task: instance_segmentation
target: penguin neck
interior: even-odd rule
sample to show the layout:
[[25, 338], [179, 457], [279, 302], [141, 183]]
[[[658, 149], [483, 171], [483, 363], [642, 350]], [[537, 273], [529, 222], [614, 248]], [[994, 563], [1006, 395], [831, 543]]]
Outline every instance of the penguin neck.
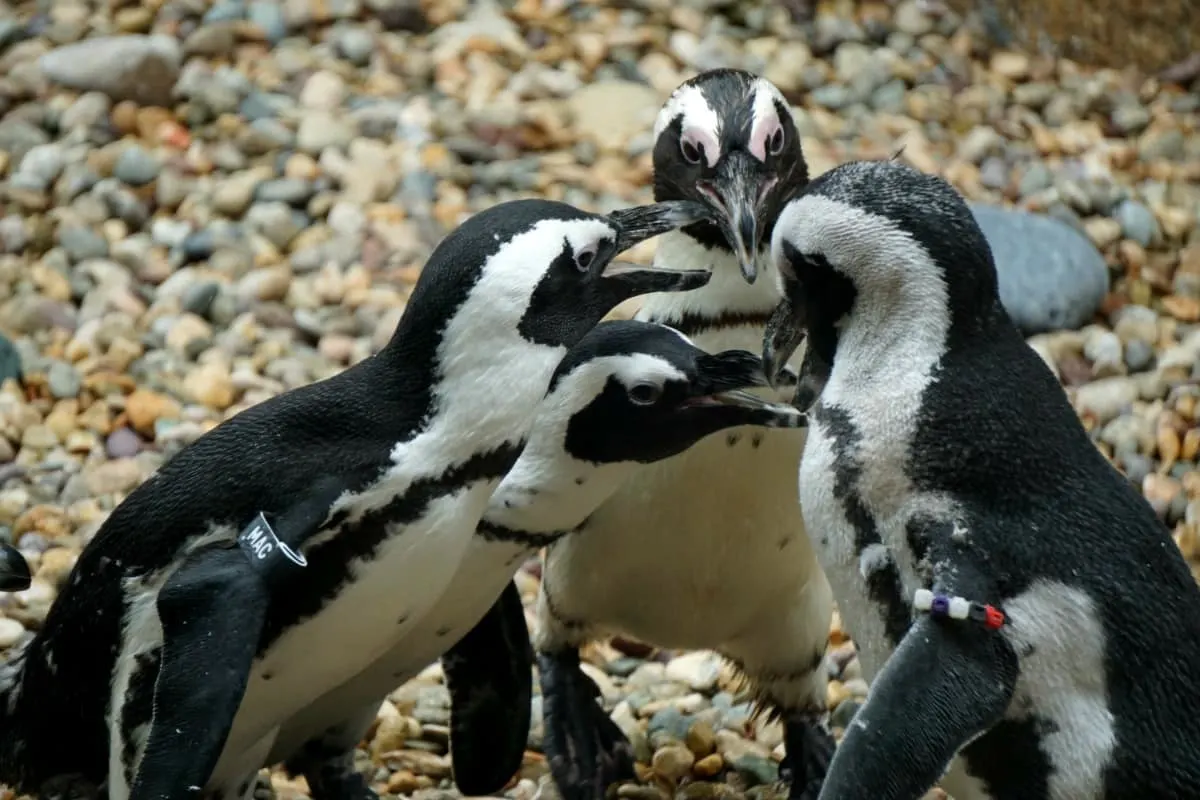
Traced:
[[463, 304], [449, 319], [434, 319], [422, 314], [405, 315], [391, 343], [379, 355], [389, 371], [407, 384], [426, 378], [419, 405], [424, 411], [416, 428], [393, 448], [392, 461], [416, 478], [443, 473], [448, 468], [499, 451], [511, 451], [511, 458], [491, 477], [497, 480], [514, 460], [532, 422], [533, 413], [545, 391], [552, 373], [567, 348], [530, 342], [518, 333], [519, 315], [505, 313], [503, 300], [491, 305], [474, 301]]
[[719, 247], [708, 247], [684, 231], [672, 231], [659, 238], [654, 262], [656, 266], [675, 269], [708, 269], [713, 273], [708, 283], [697, 289], [685, 292], [648, 294], [644, 298], [636, 318], [661, 323], [675, 327], [689, 337], [717, 334], [730, 328], [749, 328], [761, 340], [761, 330], [781, 298], [770, 257], [760, 251], [757, 259], [758, 273], [754, 284], [748, 283], [742, 275], [736, 259], [730, 251]]
[[610, 497], [639, 466], [636, 462], [597, 464], [576, 460], [561, 450], [554, 457], [546, 457], [527, 447], [512, 469], [504, 477], [492, 495], [484, 519], [489, 523], [532, 534], [568, 533], [580, 527], [597, 507]]

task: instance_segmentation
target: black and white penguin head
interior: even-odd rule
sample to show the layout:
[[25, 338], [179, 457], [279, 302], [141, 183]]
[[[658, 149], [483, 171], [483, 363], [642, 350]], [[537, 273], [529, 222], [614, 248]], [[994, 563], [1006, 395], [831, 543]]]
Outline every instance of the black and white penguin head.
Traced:
[[799, 427], [805, 418], [790, 405], [768, 402], [744, 390], [767, 385], [760, 357], [740, 349], [708, 354], [674, 329], [658, 324], [630, 320], [600, 323], [569, 351], [554, 373], [527, 448], [561, 450], [573, 460], [590, 464], [649, 463], [676, 455], [710, 434], [733, 426]]
[[768, 374], [785, 364], [807, 332], [809, 353], [830, 370], [838, 346], [863, 345], [919, 336], [924, 350], [940, 352], [1006, 318], [998, 296], [997, 278], [990, 247], [963, 198], [944, 180], [896, 161], [868, 161], [843, 164], [815, 178], [781, 213], [772, 238], [771, 251], [783, 299], [768, 324], [764, 340], [764, 360]]
[[800, 137], [788, 103], [772, 83], [747, 71], [717, 68], [702, 73], [680, 85], [668, 99], [655, 122], [653, 155], [655, 194], [657, 200], [691, 199], [710, 205], [716, 218], [684, 228], [684, 232], [705, 246], [733, 253], [747, 282], [757, 279], [757, 253], [769, 243], [774, 223], [782, 204], [808, 181], [808, 168], [801, 149]]
[[[687, 201], [659, 203], [619, 210], [607, 215], [589, 213], [564, 203], [537, 199], [524, 199], [500, 203], [472, 216], [440, 242], [425, 265], [407, 305], [449, 320], [440, 332], [443, 344], [468, 338], [476, 346], [486, 348], [489, 339], [515, 329], [526, 342], [568, 348], [620, 302], [642, 293], [681, 291], [703, 286], [709, 276], [706, 270], [682, 271], [643, 266], [614, 260], [619, 253], [647, 239], [712, 214], [704, 205]], [[395, 340], [411, 341], [423, 334], [402, 323]]]

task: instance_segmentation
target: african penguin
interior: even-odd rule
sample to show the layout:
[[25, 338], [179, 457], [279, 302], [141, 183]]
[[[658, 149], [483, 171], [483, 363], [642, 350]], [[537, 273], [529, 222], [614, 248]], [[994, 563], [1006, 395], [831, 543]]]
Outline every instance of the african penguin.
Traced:
[[446, 679], [452, 693], [451, 744], [455, 781], [467, 796], [497, 794], [519, 769], [529, 729], [532, 655], [519, 594], [506, 595], [502, 603], [511, 603], [505, 627], [474, 626], [506, 587], [521, 563], [551, 542], [575, 529], [638, 465], [674, 455], [708, 433], [732, 426], [795, 427], [802, 417], [789, 403], [769, 403], [741, 389], [765, 385], [758, 357], [742, 350], [708, 355], [672, 329], [646, 322], [604, 322], [578, 342], [560, 363], [537, 410], [531, 432], [517, 462], [492, 495], [476, 535], [436, 610], [424, 617], [405, 644], [379, 660], [345, 692], [325, 698], [350, 707], [379, 703], [380, 697], [442, 655]]
[[819, 177], [781, 213], [771, 247], [785, 299], [768, 327], [763, 349], [768, 371], [788, 358], [805, 331], [817, 388], [798, 484], [804, 516], [872, 688], [832, 761], [820, 798], [831, 800], [915, 800], [939, 781], [956, 800], [1183, 800], [1200, 794], [1200, 592], [1170, 535], [1138, 492], [1094, 447], [1055, 377], [1024, 340], [1001, 305], [990, 247], [960, 195], [943, 180], [895, 162], [861, 162], [842, 165]]
[[[747, 675], [759, 705], [783, 719], [793, 798], [813, 797], [834, 746], [825, 724], [827, 674], [824, 659], [832, 612], [831, 593], [812, 553], [797, 504], [794, 478], [804, 441], [804, 429], [769, 430], [735, 427], [707, 437], [681, 455], [639, 468], [586, 522], [582, 535], [560, 539], [547, 550], [537, 611], [538, 666], [546, 704], [546, 748], [555, 782], [567, 800], [592, 800], [603, 795], [595, 789], [632, 776], [631, 748], [596, 700], [596, 690], [579, 668], [577, 648], [588, 640], [614, 633], [665, 648], [710, 649], [721, 653]], [[666, 267], [712, 269], [712, 280], [699, 290], [646, 296], [636, 319], [671, 324], [708, 351], [760, 348], [764, 325], [780, 298], [765, 255], [779, 209], [807, 180], [807, 167], [789, 106], [772, 83], [740, 70], [707, 71], [681, 85], [668, 99], [655, 124], [654, 185], [656, 199], [690, 199], [711, 204], [717, 219], [686, 226], [659, 239], [655, 263]]]
[[[695, 203], [664, 203], [598, 216], [555, 201], [519, 200], [481, 211], [444, 239], [429, 257], [391, 341], [379, 353], [326, 380], [278, 396], [235, 415], [179, 453], [116, 508], [86, 548], [38, 634], [0, 676], [0, 778], [21, 791], [42, 794], [101, 792], [109, 799], [248, 798], [257, 769], [282, 757], [306, 777], [315, 800], [370, 797], [366, 783], [351, 769], [351, 751], [327, 731], [348, 732], [355, 709], [339, 709], [292, 752], [278, 752], [276, 738], [289, 739], [290, 719], [409, 637], [441, 600], [498, 480], [515, 463], [534, 409], [562, 355], [620, 301], [643, 292], [694, 288], [707, 281], [707, 272], [652, 269], [613, 260], [629, 246], [708, 213]], [[72, 747], [61, 746], [64, 727], [76, 733]]]

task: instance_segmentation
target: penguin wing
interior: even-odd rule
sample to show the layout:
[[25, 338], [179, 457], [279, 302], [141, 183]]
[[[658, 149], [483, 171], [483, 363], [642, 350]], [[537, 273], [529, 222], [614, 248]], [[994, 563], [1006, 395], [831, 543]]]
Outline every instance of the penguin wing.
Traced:
[[495, 603], [475, 627], [446, 652], [441, 659], [446, 683], [451, 697], [451, 754], [454, 778], [459, 790], [466, 796], [498, 795], [520, 768], [531, 723], [532, 677], [533, 652], [520, 595], [514, 582], [510, 581]]

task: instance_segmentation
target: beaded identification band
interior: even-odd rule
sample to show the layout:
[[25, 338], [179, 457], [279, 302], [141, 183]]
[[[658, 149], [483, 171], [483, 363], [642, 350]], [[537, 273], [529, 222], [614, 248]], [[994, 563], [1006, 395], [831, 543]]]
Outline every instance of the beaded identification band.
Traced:
[[947, 617], [958, 620], [970, 620], [977, 623], [982, 623], [988, 630], [998, 630], [1006, 623], [1006, 616], [1003, 611], [991, 605], [975, 603], [964, 598], [933, 592], [927, 589], [919, 589], [914, 592], [913, 605], [915, 610], [929, 613], [935, 617]]

